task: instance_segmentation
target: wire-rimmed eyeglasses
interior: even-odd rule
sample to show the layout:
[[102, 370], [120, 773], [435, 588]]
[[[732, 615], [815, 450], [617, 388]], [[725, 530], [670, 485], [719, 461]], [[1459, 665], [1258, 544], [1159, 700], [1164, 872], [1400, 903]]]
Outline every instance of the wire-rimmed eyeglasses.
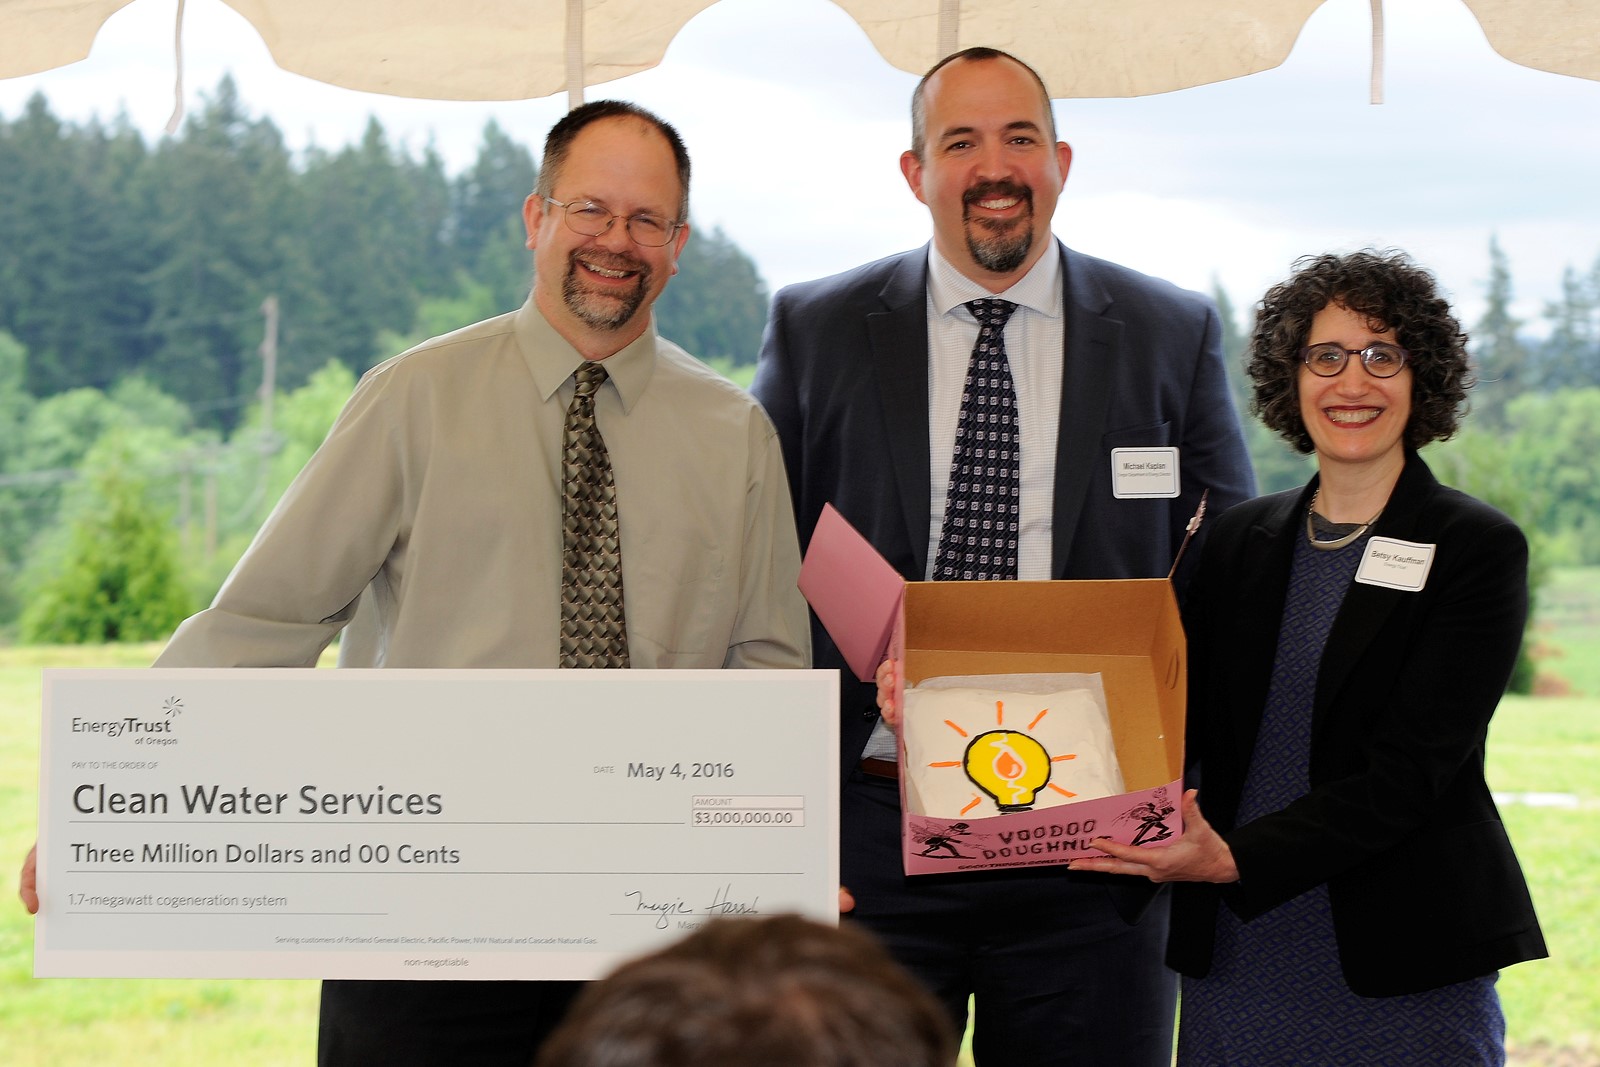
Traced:
[[1399, 373], [1410, 359], [1409, 351], [1395, 345], [1379, 342], [1359, 350], [1347, 349], [1337, 343], [1326, 342], [1304, 347], [1299, 356], [1312, 373], [1322, 377], [1335, 377], [1343, 371], [1350, 357], [1357, 356], [1367, 373], [1377, 378], [1389, 378]]
[[669, 243], [684, 223], [649, 213], [642, 213], [626, 216], [611, 213], [605, 206], [589, 200], [561, 201], [545, 195], [543, 200], [555, 207], [562, 209], [567, 227], [578, 234], [586, 236], [600, 236], [608, 232], [617, 219], [623, 219], [629, 237], [640, 246], [659, 247]]

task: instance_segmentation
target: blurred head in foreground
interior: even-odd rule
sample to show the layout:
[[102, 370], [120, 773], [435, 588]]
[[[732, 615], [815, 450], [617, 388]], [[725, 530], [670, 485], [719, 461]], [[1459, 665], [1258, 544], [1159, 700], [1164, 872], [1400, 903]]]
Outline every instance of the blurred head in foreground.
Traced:
[[581, 993], [563, 1024], [544, 1045], [535, 1067], [869, 1067], [952, 1067], [958, 1050], [946, 1016], [936, 1001], [867, 934], [852, 926], [836, 928], [791, 915], [716, 920], [668, 948], [625, 964]]

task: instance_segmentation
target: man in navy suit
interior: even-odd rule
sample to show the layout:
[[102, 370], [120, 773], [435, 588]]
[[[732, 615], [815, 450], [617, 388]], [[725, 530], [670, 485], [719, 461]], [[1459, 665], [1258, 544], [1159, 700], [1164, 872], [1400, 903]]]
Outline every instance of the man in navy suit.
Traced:
[[[1016, 305], [1001, 330], [1015, 396], [1019, 507], [1013, 576], [1023, 579], [1159, 578], [1167, 573], [1203, 490], [1210, 489], [1210, 508], [1224, 508], [1253, 494], [1249, 461], [1225, 383], [1217, 309], [1204, 297], [1063, 247], [1049, 231], [1072, 151], [1056, 138], [1047, 90], [1033, 69], [993, 49], [967, 49], [934, 66], [912, 97], [913, 142], [900, 161], [908, 185], [933, 216], [932, 245], [782, 291], [775, 296], [754, 389], [779, 430], [803, 542], [829, 502], [908, 580], [931, 579], [942, 534], [966, 374], [980, 326], [967, 302], [997, 296]], [[959, 1027], [965, 1025], [969, 996], [976, 996], [978, 1063], [1167, 1065], [1177, 981], [1161, 962], [1167, 931], [1166, 897], [1129, 879], [1049, 868], [907, 878], [901, 867], [893, 737], [878, 719], [874, 689], [846, 677], [842, 691], [842, 869], [860, 920], [939, 995]], [[1111, 453], [1125, 447], [1177, 467], [1176, 496], [1156, 496]], [[845, 667], [837, 649], [813, 619], [816, 666]]]

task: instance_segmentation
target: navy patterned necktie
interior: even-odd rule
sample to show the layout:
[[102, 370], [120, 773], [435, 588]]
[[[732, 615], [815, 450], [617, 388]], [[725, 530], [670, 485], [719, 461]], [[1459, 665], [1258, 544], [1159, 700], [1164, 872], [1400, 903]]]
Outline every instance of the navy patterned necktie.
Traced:
[[614, 481], [609, 456], [595, 420], [594, 395], [608, 376], [600, 362], [586, 361], [575, 374], [576, 388], [566, 416], [563, 458], [563, 555], [562, 566], [560, 666], [564, 668], [628, 667], [628, 659], [623, 598], [620, 541]]
[[1010, 301], [988, 298], [965, 304], [981, 326], [966, 376], [955, 443], [947, 501], [935, 563], [934, 580], [993, 580], [1017, 578], [1020, 522], [1020, 438], [1015, 389], [1006, 354], [1003, 333], [1006, 322], [1018, 306]]

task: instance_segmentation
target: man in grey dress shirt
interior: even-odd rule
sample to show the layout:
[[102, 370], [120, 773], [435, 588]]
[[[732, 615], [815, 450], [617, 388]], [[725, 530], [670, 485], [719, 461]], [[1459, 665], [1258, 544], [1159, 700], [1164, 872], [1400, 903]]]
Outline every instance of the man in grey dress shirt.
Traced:
[[[608, 376], [596, 395], [594, 415], [614, 468], [630, 666], [644, 668], [796, 668], [809, 666], [808, 621], [796, 584], [799, 556], [781, 454], [770, 422], [747, 395], [654, 333], [651, 307], [673, 273], [687, 234], [689, 158], [674, 128], [634, 105], [605, 100], [574, 110], [549, 132], [538, 187], [522, 209], [536, 269], [531, 297], [519, 310], [426, 342], [368, 372], [316, 454], [268, 519], [211, 606], [182, 624], [157, 666], [311, 666], [342, 628], [340, 664], [359, 667], [546, 668], [558, 666], [561, 591], [563, 428], [577, 370], [586, 361], [603, 361]], [[576, 982], [326, 982], [323, 987], [318, 1060], [324, 1064], [527, 1064], [564, 1009]], [[23, 872], [22, 897], [36, 911], [31, 853]]]

